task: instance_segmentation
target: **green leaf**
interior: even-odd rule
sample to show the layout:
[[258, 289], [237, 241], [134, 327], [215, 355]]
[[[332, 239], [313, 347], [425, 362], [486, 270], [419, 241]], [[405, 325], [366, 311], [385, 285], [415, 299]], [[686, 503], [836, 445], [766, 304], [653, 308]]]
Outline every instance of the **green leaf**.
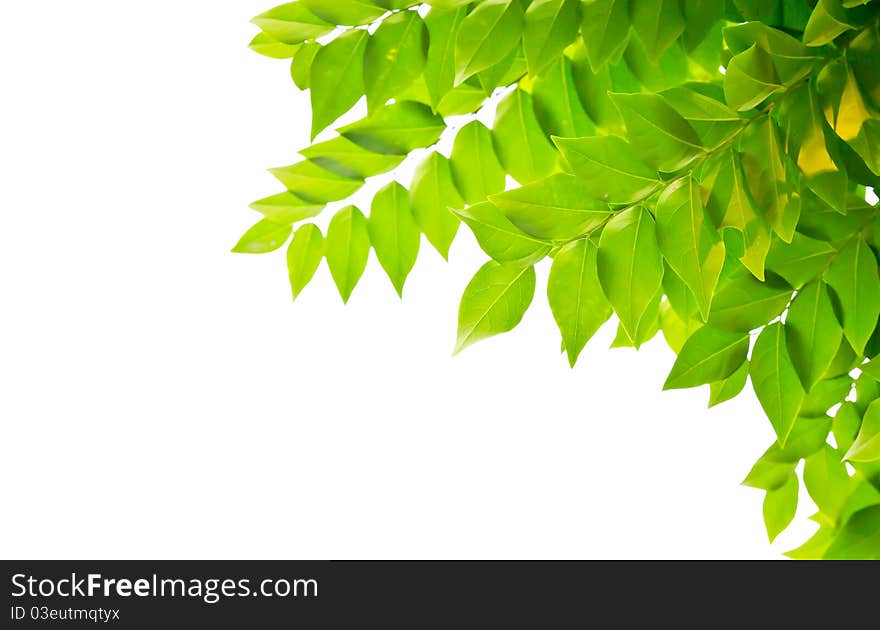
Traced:
[[511, 330], [520, 322], [534, 295], [536, 280], [534, 268], [510, 263], [503, 264], [491, 260], [479, 269], [467, 286], [461, 300], [458, 319], [458, 331], [455, 353], [480, 340]]
[[250, 204], [250, 208], [259, 212], [267, 219], [276, 223], [289, 224], [308, 218], [314, 217], [322, 211], [325, 206], [321, 203], [309, 202], [289, 192], [284, 192], [261, 199]]
[[664, 100], [688, 122], [700, 138], [702, 144], [707, 148], [714, 148], [731, 139], [738, 130], [742, 129], [743, 121], [735, 112], [716, 99], [684, 86], [679, 86], [665, 90], [660, 93]]
[[301, 46], [298, 44], [287, 44], [279, 41], [266, 34], [265, 32], [261, 32], [254, 37], [249, 44], [249, 47], [256, 52], [265, 56], [272, 58], [282, 59], [294, 57]]
[[767, 256], [767, 267], [772, 271], [785, 279], [794, 287], [799, 287], [816, 277], [826, 268], [837, 250], [827, 242], [813, 239], [796, 232], [790, 244], [778, 239], [774, 239]]
[[735, 397], [744, 389], [747, 379], [749, 367], [747, 362], [743, 362], [741, 366], [728, 377], [724, 379], [710, 383], [710, 389], [709, 408], [727, 401]]
[[365, 269], [370, 249], [370, 240], [366, 219], [359, 209], [353, 206], [348, 206], [336, 213], [329, 225], [325, 242], [325, 255], [333, 278], [343, 302], [347, 302], [353, 290]]
[[445, 128], [443, 119], [433, 113], [429, 106], [411, 101], [404, 101], [383, 107], [361, 120], [338, 129], [340, 134], [369, 151], [377, 153], [396, 155], [404, 155], [417, 148], [428, 147], [437, 141]]
[[684, 17], [685, 25], [681, 40], [685, 50], [689, 52], [695, 50], [707, 37], [716, 23], [722, 16], [724, 8], [723, 3], [713, 0], [682, 0], [682, 12]]
[[454, 181], [466, 202], [472, 204], [483, 201], [490, 195], [504, 190], [506, 174], [495, 153], [490, 130], [480, 122], [475, 119], [460, 129], [454, 142], [450, 164]]
[[595, 200], [588, 194], [583, 180], [567, 174], [558, 173], [518, 188], [490, 196], [490, 200], [516, 225], [526, 233], [543, 240], [572, 240], [597, 228], [611, 216], [611, 209], [603, 202]]
[[785, 553], [786, 556], [795, 560], [816, 560], [821, 559], [834, 538], [834, 529], [827, 526], [823, 526], [806, 542], [797, 548]]
[[776, 446], [776, 457], [781, 458], [796, 464], [803, 458], [808, 457], [822, 449], [825, 445], [831, 426], [831, 419], [826, 415], [814, 418], [800, 416], [796, 420], [784, 449]]
[[556, 169], [558, 155], [541, 129], [534, 112], [531, 95], [521, 89], [515, 89], [500, 101], [497, 108], [493, 132], [493, 141], [498, 156], [506, 171], [516, 180], [522, 184], [547, 176]]
[[519, 43], [523, 20], [523, 5], [517, 0], [483, 0], [464, 20], [456, 38], [455, 49], [456, 85], [480, 71], [485, 70], [501, 62]]
[[[696, 330], [702, 326], [702, 323], [692, 318], [683, 319], [673, 307], [668, 299], [661, 302], [659, 306], [660, 314], [659, 313], [660, 328], [667, 343], [674, 352], [678, 354], [687, 339]], [[674, 275], [674, 271], [666, 270], [664, 277], [665, 278], [667, 274]], [[688, 293], [690, 292], [685, 288]]]
[[880, 358], [876, 357], [870, 361], [859, 366], [862, 372], [872, 378], [876, 381], [880, 381]]
[[546, 135], [569, 137], [586, 136], [595, 134], [595, 127], [584, 110], [574, 84], [570, 60], [564, 56], [559, 58], [546, 69], [545, 73], [534, 81], [532, 92], [535, 114]]
[[594, 198], [615, 204], [627, 204], [639, 201], [645, 198], [658, 188], [660, 183], [657, 173], [642, 161], [636, 149], [618, 136], [595, 136], [576, 138], [553, 138], [554, 142], [589, 195]]
[[791, 298], [792, 290], [782, 279], [770, 278], [762, 283], [749, 274], [740, 273], [720, 281], [715, 293], [708, 320], [710, 324], [721, 329], [736, 332], [747, 332], [760, 327], [781, 314]]
[[738, 111], [753, 109], [771, 95], [784, 89], [784, 85], [778, 76], [770, 55], [762, 48], [756, 44], [746, 50], [734, 56], [727, 65], [724, 80], [724, 93], [727, 104]]
[[315, 15], [332, 24], [356, 26], [370, 23], [383, 15], [387, 9], [376, 3], [372, 3], [365, 0], [303, 0], [308, 7]]
[[402, 11], [386, 18], [370, 38], [366, 46], [363, 66], [365, 91], [369, 111], [373, 111], [387, 102], [391, 98], [396, 96], [420, 76], [425, 65], [428, 45], [428, 31], [417, 11]]
[[324, 238], [319, 228], [310, 222], [298, 228], [287, 250], [287, 262], [289, 279], [294, 301], [308, 284], [314, 275], [324, 255]]
[[784, 447], [798, 415], [805, 393], [788, 353], [785, 330], [779, 322], [766, 327], [759, 336], [753, 349], [750, 366], [750, 376], [756, 396], [769, 419], [777, 435], [780, 445]]
[[874, 400], [867, 408], [862, 419], [860, 429], [854, 442], [847, 450], [844, 459], [853, 462], [875, 462], [880, 461], [880, 400]]
[[767, 55], [773, 68], [774, 75], [784, 85], [789, 86], [806, 76], [810, 71], [816, 61], [822, 58], [795, 38], [778, 29], [756, 21], [727, 26], [724, 30], [724, 40], [731, 52], [735, 55], [741, 54], [754, 46]]
[[748, 335], [725, 332], [709, 326], [703, 326], [694, 332], [687, 340], [681, 350], [664, 385], [664, 390], [694, 387], [723, 380], [734, 374], [746, 360], [749, 344]]
[[367, 150], [342, 136], [338, 136], [329, 140], [312, 145], [300, 151], [300, 154], [322, 168], [349, 179], [362, 179], [390, 171], [401, 163], [405, 156], [375, 153]]
[[596, 0], [583, 3], [582, 14], [581, 31], [590, 65], [594, 73], [599, 71], [607, 62], [625, 47], [630, 25], [627, 0]]
[[272, 39], [288, 44], [298, 44], [304, 41], [314, 39], [333, 30], [334, 25], [323, 20], [310, 11], [303, 2], [290, 2], [274, 8], [255, 17], [251, 21]]
[[561, 56], [564, 49], [577, 37], [580, 18], [580, 9], [581, 3], [577, 0], [536, 0], [529, 5], [525, 15], [525, 22], [523, 36], [523, 45], [528, 65], [529, 75], [537, 76]]
[[316, 52], [310, 72], [310, 85], [312, 120], [311, 139], [354, 106], [364, 93], [363, 74], [363, 62], [368, 36], [365, 30], [351, 30], [344, 33]]
[[880, 283], [876, 258], [863, 238], [856, 238], [842, 249], [825, 274], [825, 279], [832, 288], [840, 301], [844, 334], [854, 349], [861, 353], [877, 325], [880, 314], [880, 293], [877, 289]]
[[797, 462], [782, 455], [778, 444], [774, 443], [756, 462], [742, 484], [751, 487], [769, 491], [782, 487], [793, 473]]
[[704, 319], [708, 316], [714, 292], [725, 258], [725, 248], [703, 206], [700, 188], [693, 178], [687, 177], [668, 186], [658, 201], [656, 213], [658, 243], [667, 263], [692, 291], [696, 298]]
[[344, 199], [358, 190], [364, 184], [363, 180], [346, 177], [322, 167], [309, 160], [304, 160], [292, 165], [270, 169], [271, 173], [291, 192], [303, 200], [317, 204]]
[[482, 202], [463, 209], [449, 208], [470, 227], [483, 251], [496, 261], [505, 262], [527, 260], [531, 262], [544, 257], [550, 252], [550, 245], [523, 232], [491, 203]]
[[840, 455], [834, 448], [826, 444], [823, 449], [805, 459], [803, 475], [804, 482], [810, 496], [819, 508], [823, 517], [823, 521], [832, 526], [836, 526], [842, 514], [845, 502], [851, 490], [850, 479]]
[[678, 0], [655, 0], [651, 2], [636, 2], [631, 5], [632, 23], [633, 29], [641, 41], [651, 59], [655, 60], [678, 39], [686, 27], [680, 10]]
[[787, 343], [792, 362], [800, 377], [807, 392], [820, 380], [835, 357], [842, 338], [842, 329], [836, 318], [832, 302], [825, 284], [820, 281], [814, 281], [802, 288], [791, 304], [785, 323]]
[[845, 11], [838, 0], [819, 0], [812, 13], [803, 35], [804, 43], [809, 46], [821, 46], [827, 44], [846, 31], [855, 27], [848, 22], [848, 18]]
[[641, 322], [655, 298], [662, 281], [663, 273], [662, 257], [657, 242], [654, 221], [649, 212], [640, 206], [635, 206], [614, 216], [603, 229], [600, 239], [597, 263], [599, 279], [604, 292], [630, 338], [636, 338]]
[[797, 475], [791, 474], [785, 484], [779, 488], [767, 491], [763, 505], [763, 516], [769, 540], [771, 544], [779, 534], [787, 528], [794, 518], [797, 506], [799, 485]]
[[465, 204], [454, 184], [448, 159], [436, 152], [432, 152], [416, 167], [410, 190], [410, 204], [415, 220], [430, 242], [444, 258], [448, 258], [449, 248], [458, 229], [459, 221], [447, 208], [462, 208]]
[[700, 139], [686, 120], [664, 101], [662, 97], [656, 94], [630, 94], [612, 93], [610, 96], [619, 110], [625, 122], [630, 143], [639, 148], [643, 161], [661, 171], [672, 172], [684, 167], [694, 159], [703, 149]]
[[310, 41], [301, 45], [292, 60], [290, 70], [291, 77], [293, 81], [299, 89], [304, 90], [310, 88], [311, 78], [311, 71], [315, 56], [322, 47], [318, 42]]
[[553, 315], [562, 335], [563, 343], [570, 364], [573, 368], [580, 353], [587, 342], [611, 315], [612, 310], [602, 291], [597, 274], [597, 247], [588, 239], [582, 239], [568, 244], [555, 255], [548, 280], [547, 295]]
[[880, 560], [880, 506], [872, 506], [859, 511], [850, 518], [828, 547], [823, 557], [827, 559], [844, 560]]
[[433, 8], [424, 20], [429, 34], [429, 44], [425, 66], [423, 71], [432, 106], [436, 112], [442, 100], [453, 88], [455, 77], [455, 41], [462, 23], [467, 14], [465, 6], [451, 10]]
[[406, 279], [415, 264], [420, 244], [420, 233], [410, 210], [407, 190], [397, 182], [392, 182], [377, 192], [373, 199], [367, 224], [370, 241], [381, 265], [386, 272], [397, 292], [401, 297]]
[[[823, 379], [814, 384], [806, 396], [799, 413], [803, 417], [825, 416], [830, 408], [839, 403], [848, 395], [852, 388], [853, 380], [847, 375]], [[789, 344], [791, 344], [790, 337], [790, 328], [789, 331]]]
[[263, 219], [246, 231], [231, 251], [237, 253], [266, 253], [277, 249], [284, 245], [293, 230], [290, 224], [280, 224]]

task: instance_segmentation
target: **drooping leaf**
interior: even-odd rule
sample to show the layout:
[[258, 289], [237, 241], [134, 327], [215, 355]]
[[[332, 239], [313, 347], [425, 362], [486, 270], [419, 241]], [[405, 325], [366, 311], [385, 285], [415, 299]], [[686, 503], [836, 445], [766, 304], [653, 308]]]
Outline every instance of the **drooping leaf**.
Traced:
[[534, 110], [539, 123], [547, 136], [577, 137], [595, 134], [595, 127], [585, 111], [575, 88], [570, 61], [564, 56], [554, 61], [541, 76], [535, 79], [532, 91]]
[[875, 462], [880, 461], [880, 400], [874, 400], [867, 408], [863, 416], [860, 428], [854, 442], [846, 451], [845, 459], [852, 462]]
[[563, 343], [570, 365], [573, 367], [580, 353], [587, 342], [611, 315], [611, 307], [604, 295], [597, 275], [597, 247], [588, 239], [582, 239], [568, 244], [555, 254], [548, 281], [547, 296], [553, 315], [562, 335]]
[[791, 304], [785, 323], [787, 344], [792, 361], [805, 388], [808, 392], [823, 375], [835, 357], [842, 338], [842, 328], [838, 322], [826, 285], [820, 281], [815, 281], [802, 288]]
[[746, 360], [749, 344], [748, 335], [725, 332], [709, 326], [703, 326], [693, 333], [684, 344], [664, 385], [664, 389], [675, 389], [695, 387], [700, 385], [712, 383], [726, 379], [735, 373]]
[[450, 163], [455, 184], [466, 202], [472, 204], [484, 201], [489, 195], [502, 191], [505, 184], [505, 173], [495, 153], [490, 130], [478, 120], [470, 122], [459, 130], [454, 143]]
[[319, 228], [315, 224], [307, 223], [298, 228], [287, 250], [287, 257], [288, 274], [294, 301], [311, 280], [324, 256], [324, 237]]
[[557, 168], [558, 155], [543, 132], [535, 116], [531, 96], [522, 89], [515, 89], [498, 104], [493, 131], [493, 142], [498, 156], [506, 171], [522, 185], [548, 175]]
[[462, 209], [451, 210], [470, 227], [482, 249], [494, 260], [501, 262], [520, 261], [525, 260], [534, 261], [546, 255], [550, 250], [549, 244], [525, 233], [510, 221], [496, 206], [489, 202], [481, 202]]
[[767, 491], [763, 505], [763, 513], [765, 525], [770, 542], [774, 541], [777, 536], [788, 527], [794, 518], [798, 501], [798, 491], [799, 485], [797, 475], [791, 474], [785, 484], [779, 488]]
[[868, 244], [861, 238], [855, 238], [841, 251], [825, 273], [825, 279], [832, 288], [840, 301], [844, 334], [854, 349], [861, 353], [876, 326], [880, 315], [880, 293], [877, 289], [880, 284], [877, 261]]
[[603, 65], [625, 47], [630, 25], [627, 0], [594, 0], [583, 3], [582, 12], [581, 32], [585, 44], [588, 59], [593, 72], [598, 72]]
[[523, 5], [517, 0], [485, 0], [466, 16], [462, 23], [455, 41], [455, 85], [459, 84], [469, 77], [501, 62], [520, 40], [523, 20]]
[[661, 285], [663, 274], [662, 256], [657, 241], [654, 221], [649, 212], [639, 205], [615, 215], [604, 228], [600, 238], [597, 265], [599, 279], [604, 292], [630, 338], [636, 338], [641, 322], [653, 301]]
[[704, 208], [699, 185], [693, 178], [687, 177], [668, 186], [658, 201], [656, 212], [657, 235], [660, 248], [667, 263], [692, 291], [696, 298], [704, 319], [708, 317], [715, 289], [725, 258], [725, 248]]
[[398, 94], [420, 76], [425, 65], [428, 45], [428, 31], [419, 14], [414, 11], [401, 11], [385, 19], [366, 44], [363, 64], [365, 92], [369, 110], [373, 111]]
[[633, 29], [643, 44], [647, 52], [652, 59], [657, 59], [684, 31], [685, 23], [677, 0], [655, 0], [651, 2], [641, 2], [637, 1], [631, 4], [632, 23]]
[[803, 38], [805, 44], [809, 46], [821, 46], [827, 44], [846, 31], [855, 27], [850, 23], [845, 10], [838, 0], [818, 0], [805, 29]]
[[465, 7], [461, 7], [446, 9], [434, 7], [425, 18], [425, 22], [429, 35], [429, 46], [423, 71], [432, 106], [436, 112], [442, 100], [453, 88], [455, 80], [455, 41], [462, 22], [468, 13]]
[[624, 140], [616, 136], [594, 136], [575, 138], [553, 138], [554, 142], [573, 171], [581, 181], [584, 188], [591, 197], [613, 204], [623, 204], [632, 203], [643, 199], [659, 188], [660, 181], [655, 170], [651, 169], [640, 159], [638, 150]]
[[766, 327], [759, 336], [753, 349], [750, 365], [750, 376], [755, 393], [776, 432], [779, 443], [784, 447], [800, 410], [805, 393], [788, 352], [786, 340], [786, 332], [781, 323], [777, 322]]
[[465, 204], [454, 184], [449, 164], [449, 160], [439, 153], [432, 152], [419, 164], [414, 174], [410, 190], [410, 205], [417, 224], [431, 243], [444, 258], [448, 257], [449, 248], [458, 229], [459, 221], [447, 208], [462, 208]]
[[529, 5], [525, 15], [523, 38], [523, 46], [528, 64], [529, 75], [537, 76], [561, 56], [563, 51], [577, 36], [580, 17], [580, 9], [581, 3], [577, 0], [536, 0]]
[[386, 272], [398, 294], [402, 296], [404, 284], [416, 261], [420, 243], [420, 233], [411, 212], [407, 190], [397, 182], [392, 182], [376, 193], [373, 199], [367, 224], [370, 241], [381, 265]]
[[572, 240], [595, 229], [611, 216], [611, 210], [608, 205], [591, 197], [583, 180], [563, 173], [557, 174], [508, 191], [490, 196], [490, 200], [516, 225], [525, 232], [537, 238], [547, 240]]
[[803, 473], [803, 479], [808, 493], [818, 507], [825, 523], [837, 527], [844, 505], [851, 489], [850, 480], [840, 454], [826, 443], [821, 450], [806, 458]]
[[536, 283], [535, 272], [533, 266], [523, 266], [512, 263], [503, 264], [491, 260], [481, 267], [466, 287], [459, 308], [457, 341], [455, 349], [456, 353], [479, 340], [511, 330], [520, 322], [533, 297]]
[[290, 72], [292, 80], [300, 90], [305, 90], [309, 88], [311, 83], [311, 71], [314, 60], [318, 52], [322, 48], [321, 44], [315, 41], [309, 41], [301, 44], [291, 62]]
[[370, 249], [370, 240], [367, 224], [367, 220], [359, 209], [353, 206], [348, 206], [336, 213], [330, 222], [325, 240], [325, 256], [333, 278], [343, 302], [347, 302], [365, 269]]
[[364, 93], [363, 74], [364, 53], [369, 35], [363, 30], [351, 30], [344, 33], [317, 51], [311, 66], [309, 84], [310, 89], [312, 118], [311, 139], [354, 106]]

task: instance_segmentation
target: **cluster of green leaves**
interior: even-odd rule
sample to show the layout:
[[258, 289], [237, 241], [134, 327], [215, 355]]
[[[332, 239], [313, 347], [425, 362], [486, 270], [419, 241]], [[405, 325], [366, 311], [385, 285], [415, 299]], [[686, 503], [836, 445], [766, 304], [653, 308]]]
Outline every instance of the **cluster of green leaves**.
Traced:
[[[304, 160], [272, 171], [287, 190], [252, 204], [265, 217], [243, 236], [235, 251], [267, 252], [285, 245], [294, 297], [305, 287], [324, 258], [344, 300], [349, 297], [373, 251], [399, 293], [416, 260], [422, 236], [445, 257], [462, 221], [491, 259], [476, 272], [461, 298], [457, 349], [517, 326], [537, 289], [534, 265], [549, 260], [548, 299], [571, 365], [597, 330], [615, 315], [619, 326], [614, 345], [638, 347], [661, 332], [677, 356], [665, 388], [709, 387], [711, 406], [735, 397], [749, 381], [777, 436], [744, 481], [766, 492], [763, 517], [771, 540], [792, 522], [802, 486], [817, 506], [818, 532], [791, 557], [880, 558], [880, 285], [877, 207], [865, 200], [880, 181], [880, 3], [867, 0], [502, 0], [297, 0], [258, 15], [252, 48], [268, 56], [292, 59], [291, 78], [312, 97], [312, 140], [364, 97], [368, 115], [301, 151]], [[335, 212], [325, 232], [307, 219], [356, 193], [368, 178], [393, 171], [415, 149], [427, 149], [407, 187], [395, 180], [375, 194], [367, 217], [354, 205]], [[448, 118], [474, 114], [488, 102], [497, 105], [491, 129], [475, 119], [447, 128]], [[435, 150], [443, 133], [456, 133], [449, 156]]]

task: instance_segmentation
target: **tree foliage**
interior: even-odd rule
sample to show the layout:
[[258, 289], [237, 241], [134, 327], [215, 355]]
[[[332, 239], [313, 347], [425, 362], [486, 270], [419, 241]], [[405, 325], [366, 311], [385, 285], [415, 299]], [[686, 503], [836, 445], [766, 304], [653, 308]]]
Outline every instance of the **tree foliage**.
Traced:
[[[444, 258], [463, 221], [490, 259], [474, 274], [461, 300], [457, 349], [515, 327], [534, 299], [536, 264], [550, 264], [547, 297], [572, 366], [595, 331], [615, 315], [619, 328], [615, 345], [639, 346], [661, 332], [677, 355], [665, 388], [710, 387], [710, 406], [729, 400], [750, 383], [777, 436], [743, 482], [765, 492], [764, 518], [771, 541], [792, 521], [803, 489], [818, 507], [816, 535], [789, 555], [796, 558], [880, 558], [880, 328], [879, 222], [872, 190], [880, 181], [880, 2], [867, 0], [455, 0], [296, 0], [254, 18], [260, 30], [250, 47], [269, 57], [290, 59], [295, 84], [311, 93], [313, 142], [294, 165], [271, 170], [287, 190], [251, 204], [264, 217], [244, 235], [233, 250], [259, 254], [285, 246], [294, 298], [325, 258], [344, 301], [352, 294], [372, 249], [399, 294], [419, 252], [421, 234]], [[410, 181], [392, 182], [376, 193], [367, 214], [350, 204], [335, 212], [324, 233], [314, 221], [328, 203], [343, 205], [370, 178], [394, 171], [411, 153], [420, 160]], [[354, 122], [329, 129], [364, 97], [367, 115]], [[436, 150], [443, 138], [452, 140], [449, 156]], [[495, 109], [491, 129], [476, 118]]]

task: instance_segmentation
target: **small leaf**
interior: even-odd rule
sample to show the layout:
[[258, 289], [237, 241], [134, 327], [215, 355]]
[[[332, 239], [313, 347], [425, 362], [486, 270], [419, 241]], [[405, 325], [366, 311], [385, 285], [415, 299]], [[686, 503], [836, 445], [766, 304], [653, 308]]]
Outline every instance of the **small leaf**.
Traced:
[[794, 472], [797, 461], [793, 461], [782, 454], [778, 444], [774, 443], [756, 462], [743, 482], [743, 485], [768, 491], [782, 487]]
[[363, 65], [365, 93], [369, 110], [373, 111], [386, 103], [388, 99], [396, 96], [420, 76], [425, 65], [428, 43], [428, 31], [418, 13], [414, 11], [402, 11], [385, 18], [366, 45]]
[[877, 325], [880, 314], [880, 293], [877, 289], [880, 284], [880, 276], [876, 258], [863, 238], [856, 238], [843, 249], [825, 274], [825, 279], [839, 298], [841, 307], [844, 333], [854, 350], [861, 353]]
[[656, 211], [657, 233], [658, 243], [667, 263], [692, 291], [704, 318], [708, 317], [715, 289], [725, 258], [725, 247], [708, 217], [702, 202], [700, 186], [690, 176], [668, 186], [660, 197]]
[[387, 10], [378, 3], [372, 3], [365, 0], [302, 0], [315, 15], [332, 24], [356, 26], [370, 23], [383, 15]]
[[523, 35], [523, 45], [530, 75], [537, 76], [561, 56], [563, 51], [577, 36], [580, 17], [580, 2], [576, 0], [536, 0], [529, 5], [525, 15], [525, 23]]
[[642, 161], [636, 148], [617, 136], [594, 136], [575, 138], [553, 138], [554, 142], [591, 197], [613, 204], [627, 204], [642, 200], [658, 188], [660, 182], [656, 172]]
[[264, 32], [261, 32], [254, 37], [248, 45], [251, 49], [258, 53], [271, 58], [282, 59], [295, 57], [300, 48], [300, 44], [287, 44], [279, 41], [273, 38]]
[[288, 224], [278, 224], [265, 219], [260, 221], [247, 230], [231, 251], [238, 253], [266, 253], [277, 249], [284, 245], [292, 231], [292, 226]]
[[305, 90], [310, 87], [311, 79], [311, 68], [318, 51], [323, 47], [317, 41], [310, 41], [301, 45], [292, 60], [290, 70], [291, 77], [296, 86], [301, 90]]
[[654, 222], [649, 212], [640, 206], [635, 206], [614, 216], [603, 229], [600, 239], [597, 265], [600, 282], [606, 296], [631, 339], [636, 337], [642, 320], [654, 300], [662, 281], [663, 273], [662, 257], [657, 242]]
[[766, 327], [759, 336], [753, 349], [750, 367], [750, 375], [754, 390], [777, 435], [780, 445], [784, 447], [798, 415], [805, 393], [787, 350], [785, 330], [779, 322]]
[[558, 173], [547, 178], [498, 194], [490, 196], [490, 200], [516, 225], [525, 232], [537, 238], [547, 240], [572, 240], [595, 229], [611, 216], [611, 210], [608, 205], [589, 196], [583, 180], [566, 174]]
[[742, 364], [733, 374], [724, 379], [710, 383], [710, 389], [709, 408], [732, 399], [736, 396], [744, 389], [747, 379], [749, 369], [747, 361]]
[[274, 8], [255, 17], [251, 21], [263, 30], [262, 31], [275, 40], [288, 44], [298, 44], [304, 41], [319, 37], [333, 30], [334, 25], [323, 20], [310, 11], [303, 2], [290, 2]]
[[703, 149], [700, 139], [686, 120], [664, 101], [662, 97], [656, 94], [630, 94], [612, 93], [610, 96], [620, 111], [626, 125], [630, 144], [639, 147], [643, 161], [655, 168], [667, 172], [673, 172], [685, 166], [695, 158]]
[[367, 224], [370, 241], [381, 265], [386, 272], [397, 292], [401, 297], [406, 279], [416, 261], [420, 244], [420, 233], [410, 210], [407, 190], [397, 182], [392, 182], [377, 192], [373, 199]]
[[307, 223], [298, 228], [287, 250], [287, 265], [292, 294], [294, 300], [308, 284], [314, 275], [324, 255], [324, 239], [320, 229], [312, 223]]
[[363, 59], [368, 37], [366, 30], [349, 30], [318, 50], [312, 63], [310, 74], [310, 85], [312, 120], [311, 139], [354, 106], [364, 92], [363, 77]]
[[482, 249], [493, 259], [500, 262], [523, 260], [534, 261], [544, 257], [550, 250], [550, 245], [523, 232], [515, 225], [490, 202], [482, 202], [463, 209], [450, 209], [470, 227]]
[[729, 377], [745, 362], [749, 344], [748, 336], [718, 330], [709, 326], [703, 326], [692, 334], [687, 340], [681, 350], [664, 385], [664, 390], [671, 389], [689, 388], [720, 381]]
[[316, 203], [304, 200], [289, 192], [283, 192], [251, 203], [249, 207], [264, 215], [267, 219], [276, 223], [294, 223], [304, 219], [313, 217], [320, 213], [325, 206], [321, 203]]
[[763, 505], [763, 516], [769, 540], [771, 544], [779, 534], [787, 528], [794, 518], [797, 506], [799, 485], [797, 475], [791, 474], [785, 484], [779, 488], [767, 491]]
[[523, 4], [517, 0], [485, 0], [469, 13], [462, 23], [455, 42], [456, 85], [462, 83], [465, 79], [502, 61], [519, 42], [523, 19]]
[[428, 147], [437, 141], [445, 128], [444, 120], [433, 113], [427, 105], [409, 101], [404, 101], [383, 107], [361, 120], [338, 129], [340, 134], [369, 151], [377, 153], [396, 155], [404, 155], [417, 148]]
[[349, 206], [338, 211], [329, 224], [325, 244], [325, 254], [333, 279], [344, 302], [348, 301], [366, 266], [370, 248], [370, 240], [366, 219], [359, 209], [353, 206]]
[[595, 73], [626, 45], [630, 24], [626, 0], [594, 0], [593, 2], [583, 3], [582, 12], [581, 32], [592, 71]]
[[466, 203], [473, 204], [483, 201], [490, 195], [504, 190], [506, 175], [495, 153], [490, 130], [480, 122], [475, 119], [460, 129], [454, 142], [450, 164], [454, 181]]
[[610, 317], [612, 310], [602, 291], [598, 278], [596, 265], [597, 255], [597, 247], [587, 239], [582, 239], [568, 244], [558, 252], [554, 258], [548, 281], [547, 296], [553, 315], [562, 335], [564, 348], [568, 356], [569, 363], [573, 367], [580, 353], [587, 342]]
[[832, 302], [825, 284], [820, 281], [814, 281], [803, 288], [794, 299], [789, 309], [785, 324], [788, 347], [791, 359], [807, 392], [820, 380], [835, 357], [842, 338], [842, 329], [836, 318]]
[[543, 74], [535, 79], [532, 89], [533, 103], [536, 116], [546, 135], [568, 137], [590, 136], [595, 134], [595, 127], [583, 107], [575, 87], [570, 60], [563, 56], [555, 60]]
[[427, 237], [430, 242], [444, 258], [448, 257], [449, 248], [458, 229], [459, 219], [448, 210], [448, 208], [459, 208], [466, 205], [454, 185], [448, 159], [436, 152], [432, 152], [416, 167], [410, 190], [410, 205], [417, 224]]
[[391, 155], [371, 152], [342, 136], [338, 136], [329, 140], [312, 145], [300, 151], [301, 155], [307, 158], [316, 165], [350, 179], [362, 179], [390, 171], [401, 163], [405, 156], [401, 155]]
[[499, 102], [493, 129], [493, 141], [498, 156], [506, 171], [521, 184], [527, 183], [548, 175], [556, 169], [558, 155], [544, 134], [535, 116], [531, 96], [522, 89], [515, 89]]
[[364, 183], [362, 179], [345, 177], [322, 167], [309, 160], [305, 160], [292, 165], [270, 169], [271, 173], [291, 192], [305, 201], [317, 204], [344, 199], [358, 190]]
[[854, 462], [875, 462], [880, 461], [880, 400], [874, 400], [867, 408], [862, 419], [860, 429], [854, 442], [848, 449], [843, 459]]
[[520, 322], [533, 297], [536, 281], [534, 268], [510, 263], [502, 264], [491, 260], [481, 267], [467, 286], [461, 300], [458, 321], [458, 333], [455, 352], [459, 352], [466, 347], [482, 339], [511, 330]]

